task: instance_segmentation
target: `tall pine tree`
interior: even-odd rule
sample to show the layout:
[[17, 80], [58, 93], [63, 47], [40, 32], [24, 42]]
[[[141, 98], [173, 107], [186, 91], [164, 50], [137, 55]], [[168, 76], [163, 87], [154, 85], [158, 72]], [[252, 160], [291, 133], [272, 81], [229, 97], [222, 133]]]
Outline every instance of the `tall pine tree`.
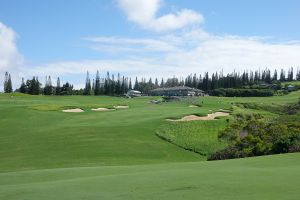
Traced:
[[61, 88], [60, 79], [58, 76], [57, 81], [57, 82], [55, 90], [55, 94], [57, 95], [61, 95]]
[[14, 90], [12, 90], [12, 85], [11, 76], [9, 73], [8, 77], [7, 86], [6, 87], [6, 91], [4, 92], [8, 93], [10, 93]]
[[139, 83], [137, 77], [136, 77], [134, 86], [134, 90], [140, 90]]
[[95, 89], [94, 94], [96, 95], [100, 95], [101, 94], [100, 81], [100, 77], [98, 69], [97, 71], [95, 83]]
[[283, 69], [281, 69], [280, 78], [281, 83], [282, 82], [285, 81], [285, 73]]
[[132, 90], [132, 82], [130, 77], [129, 82], [129, 84], [128, 89], [131, 90]]
[[91, 95], [91, 82], [89, 77], [89, 73], [87, 70], [86, 78], [85, 89], [84, 87], [83, 95]]
[[53, 89], [51, 77], [49, 76], [47, 77], [46, 75], [45, 84], [44, 91], [44, 95], [52, 95], [53, 93]]
[[24, 78], [22, 78], [22, 80], [21, 85], [19, 89], [20, 93], [27, 93], [27, 88], [25, 84]]
[[4, 92], [7, 93], [11, 93], [12, 91], [12, 83], [10, 74], [7, 72], [5, 73], [4, 88]]

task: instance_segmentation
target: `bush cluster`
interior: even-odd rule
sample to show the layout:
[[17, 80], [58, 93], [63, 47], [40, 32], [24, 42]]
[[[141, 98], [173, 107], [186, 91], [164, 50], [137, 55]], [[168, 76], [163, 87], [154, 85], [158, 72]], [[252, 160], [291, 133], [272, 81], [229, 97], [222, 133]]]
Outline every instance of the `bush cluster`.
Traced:
[[233, 97], [258, 97], [273, 96], [274, 94], [273, 90], [271, 89], [244, 89], [226, 88], [219, 88], [221, 89], [216, 89], [212, 91], [211, 91], [210, 95], [215, 96]]
[[[267, 121], [259, 115], [238, 115], [234, 123], [230, 124], [226, 129], [220, 132], [218, 136], [220, 140], [226, 140], [229, 144], [226, 148], [218, 151], [209, 156], [208, 160], [218, 160], [238, 158], [267, 155], [284, 153], [299, 152], [300, 150], [300, 124], [298, 123], [300, 116], [296, 112], [292, 118], [285, 116], [287, 115], [282, 115], [278, 118], [271, 121]], [[298, 104], [288, 107], [288, 111], [292, 108], [298, 111], [300, 110], [300, 101]]]

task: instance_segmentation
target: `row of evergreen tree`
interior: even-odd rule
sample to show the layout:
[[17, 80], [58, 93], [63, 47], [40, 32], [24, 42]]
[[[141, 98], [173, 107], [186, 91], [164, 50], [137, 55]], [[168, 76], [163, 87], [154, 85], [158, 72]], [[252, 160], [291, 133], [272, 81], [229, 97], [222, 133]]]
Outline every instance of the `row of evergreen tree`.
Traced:
[[[251, 86], [261, 84], [263, 83], [268, 84], [276, 84], [287, 81], [293, 81], [294, 77], [293, 68], [289, 68], [287, 76], [284, 70], [282, 68], [279, 76], [277, 70], [274, 70], [273, 75], [268, 68], [262, 71], [256, 70], [258, 71], [245, 71], [241, 74], [236, 72], [235, 71], [231, 73], [224, 76], [222, 72], [218, 74], [217, 72], [212, 74], [210, 78], [209, 74], [206, 72], [202, 78], [201, 74], [198, 78], [196, 74], [190, 75], [185, 79], [185, 85], [191, 87], [197, 88], [206, 91], [208, 91], [220, 88], [241, 88], [245, 86]], [[296, 80], [300, 80], [300, 72], [298, 69], [296, 75]]]
[[[163, 78], [159, 81], [156, 77], [154, 81], [150, 77], [148, 81], [144, 78], [139, 81], [137, 77], [133, 86], [130, 78], [122, 76], [119, 73], [115, 79], [114, 74], [110, 75], [108, 71], [105, 77], [101, 78], [98, 70], [95, 78], [91, 82], [89, 72], [87, 72], [85, 85], [84, 89], [75, 90], [72, 84], [67, 82], [61, 85], [60, 78], [57, 78], [56, 86], [52, 85], [52, 80], [50, 76], [46, 76], [44, 86], [42, 89], [42, 85], [39, 81], [38, 77], [34, 77], [31, 79], [26, 81], [22, 78], [21, 86], [15, 91], [35, 95], [41, 94], [48, 95], [121, 95], [132, 89], [140, 91], [145, 94], [148, 94], [150, 90], [158, 88], [181, 86], [186, 86], [200, 89], [207, 92], [219, 88], [241, 88], [246, 86], [250, 86], [262, 84], [278, 84], [287, 81], [300, 80], [300, 70], [297, 70], [296, 75], [294, 80], [294, 76], [293, 67], [288, 70], [287, 77], [284, 69], [281, 70], [279, 76], [276, 69], [272, 74], [268, 68], [262, 71], [245, 71], [242, 73], [234, 72], [224, 75], [223, 72], [217, 73], [213, 73], [210, 77], [208, 71], [203, 75], [191, 74], [184, 79], [175, 77], [168, 78], [165, 82]], [[5, 74], [4, 87], [4, 92], [9, 93], [13, 91], [11, 77], [7, 71]]]
[[32, 79], [24, 81], [24, 78], [22, 78], [22, 80], [20, 88], [16, 90], [17, 92], [30, 94], [33, 95], [37, 95], [41, 94], [48, 95], [70, 95], [77, 94], [76, 92], [78, 91], [74, 90], [73, 89], [73, 85], [67, 82], [61, 86], [60, 82], [60, 78], [57, 79], [57, 82], [55, 88], [52, 84], [52, 80], [50, 76], [46, 77], [45, 78], [45, 84], [44, 88], [42, 88], [42, 84], [39, 82], [38, 77], [33, 77]]

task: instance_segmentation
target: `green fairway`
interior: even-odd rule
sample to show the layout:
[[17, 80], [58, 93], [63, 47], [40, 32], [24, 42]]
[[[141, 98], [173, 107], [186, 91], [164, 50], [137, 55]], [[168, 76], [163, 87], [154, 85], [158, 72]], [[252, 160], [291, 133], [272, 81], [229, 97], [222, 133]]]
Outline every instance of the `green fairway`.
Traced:
[[68, 168], [49, 170], [40, 170], [20, 172], [0, 173], [0, 199], [11, 200], [27, 199], [34, 200], [42, 200], [62, 199], [66, 200], [87, 199], [91, 200], [106, 199], [179, 199], [202, 199], [209, 200], [222, 199], [226, 200], [239, 199], [249, 199], [280, 200], [284, 199], [295, 200], [299, 199], [300, 193], [300, 187], [299, 183], [300, 173], [299, 167], [300, 163], [300, 154], [289, 154], [223, 161], [209, 162], [179, 163], [150, 165], [130, 166], [100, 167]]
[[[141, 164], [164, 162], [195, 161], [201, 159], [200, 155], [190, 153], [159, 139], [154, 133], [156, 128], [163, 123], [165, 123], [164, 118], [171, 114], [182, 114], [192, 112], [183, 105], [172, 104], [158, 105], [148, 104], [149, 98], [143, 98], [126, 100], [122, 98], [102, 97], [82, 97], [78, 96], [70, 97], [44, 97], [24, 96], [11, 98], [8, 96], [1, 96], [0, 121], [1, 129], [0, 163], [1, 163], [0, 171], [11, 171], [23, 169], [49, 168], [60, 167], [85, 166], [110, 165]], [[105, 112], [98, 112], [90, 111], [90, 108], [108, 106], [119, 104], [128, 104], [131, 108]], [[84, 107], [87, 111], [83, 113], [63, 113], [61, 109], [68, 106], [79, 107]], [[58, 110], [52, 111], [53, 107]]]
[[[166, 123], [165, 118], [182, 116], [194, 113], [206, 114], [221, 109], [230, 109], [232, 102], [258, 102], [263, 105], [272, 103], [281, 104], [289, 102], [295, 102], [299, 96], [299, 91], [286, 96], [259, 98], [234, 98], [200, 97], [198, 101], [204, 104], [199, 108], [189, 108], [189, 101], [157, 104], [152, 104], [148, 102], [156, 97], [147, 97], [128, 99], [113, 97], [55, 96], [51, 97], [41, 96], [33, 96], [17, 94], [13, 96], [0, 94], [0, 121], [1, 131], [0, 136], [1, 140], [0, 151], [0, 171], [11, 171], [29, 169], [52, 168], [80, 166], [119, 165], [193, 161], [205, 160], [202, 156], [184, 150], [160, 139], [155, 134], [156, 129]], [[106, 112], [94, 112], [89, 109], [100, 107], [111, 107], [115, 105], [129, 105], [129, 109], [122, 109]], [[85, 109], [85, 113], [63, 113], [61, 109], [78, 107]]]
[[[193, 114], [203, 115], [223, 109], [233, 109], [233, 112], [255, 112], [271, 117], [276, 114], [260, 108], [270, 105], [276, 106], [296, 102], [300, 96], [300, 91], [284, 96], [241, 98], [209, 97], [201, 97], [178, 102], [152, 104], [148, 102], [159, 97], [143, 97], [130, 99], [102, 96], [34, 96], [18, 94], [0, 94], [0, 199], [110, 199], [200, 199], [268, 199], [296, 199], [300, 194], [300, 190], [298, 182], [299, 175], [300, 154], [290, 154], [246, 159], [211, 162], [203, 162], [209, 154], [225, 145], [217, 140], [217, 132], [226, 126], [226, 118], [213, 121], [179, 122], [174, 123], [166, 121], [167, 118], [179, 118], [186, 115]], [[99, 112], [91, 111], [92, 108], [106, 107], [110, 108], [118, 105], [128, 105], [129, 109], [118, 109], [113, 111]], [[160, 130], [164, 130], [167, 135], [175, 138], [171, 143], [161, 139], [155, 134]], [[81, 108], [86, 112], [80, 113], [65, 113], [61, 110], [69, 108]], [[254, 103], [258, 109], [237, 107], [235, 103]], [[201, 107], [188, 107], [195, 102], [202, 105]], [[196, 153], [184, 149], [195, 149]]]

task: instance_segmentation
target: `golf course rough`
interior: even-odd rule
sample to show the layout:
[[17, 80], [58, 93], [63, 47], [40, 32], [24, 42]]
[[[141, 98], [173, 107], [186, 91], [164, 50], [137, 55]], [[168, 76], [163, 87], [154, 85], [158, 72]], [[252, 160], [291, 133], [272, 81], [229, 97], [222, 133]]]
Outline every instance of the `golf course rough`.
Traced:
[[299, 183], [300, 173], [299, 169], [300, 163], [300, 153], [295, 154], [291, 154], [267, 156], [252, 158], [210, 162], [186, 162], [176, 163], [124, 166], [81, 167], [26, 171], [22, 171], [6, 173], [0, 173], [0, 199], [11, 200], [27, 199], [34, 200], [50, 200], [54, 199], [75, 200], [87, 199], [91, 200], [108, 199], [124, 200], [155, 199], [165, 200], [200, 199], [210, 200], [221, 199], [226, 200], [239, 199], [243, 200], [264, 199], [281, 200], [285, 199], [292, 200], [298, 200], [300, 195], [300, 188]]

